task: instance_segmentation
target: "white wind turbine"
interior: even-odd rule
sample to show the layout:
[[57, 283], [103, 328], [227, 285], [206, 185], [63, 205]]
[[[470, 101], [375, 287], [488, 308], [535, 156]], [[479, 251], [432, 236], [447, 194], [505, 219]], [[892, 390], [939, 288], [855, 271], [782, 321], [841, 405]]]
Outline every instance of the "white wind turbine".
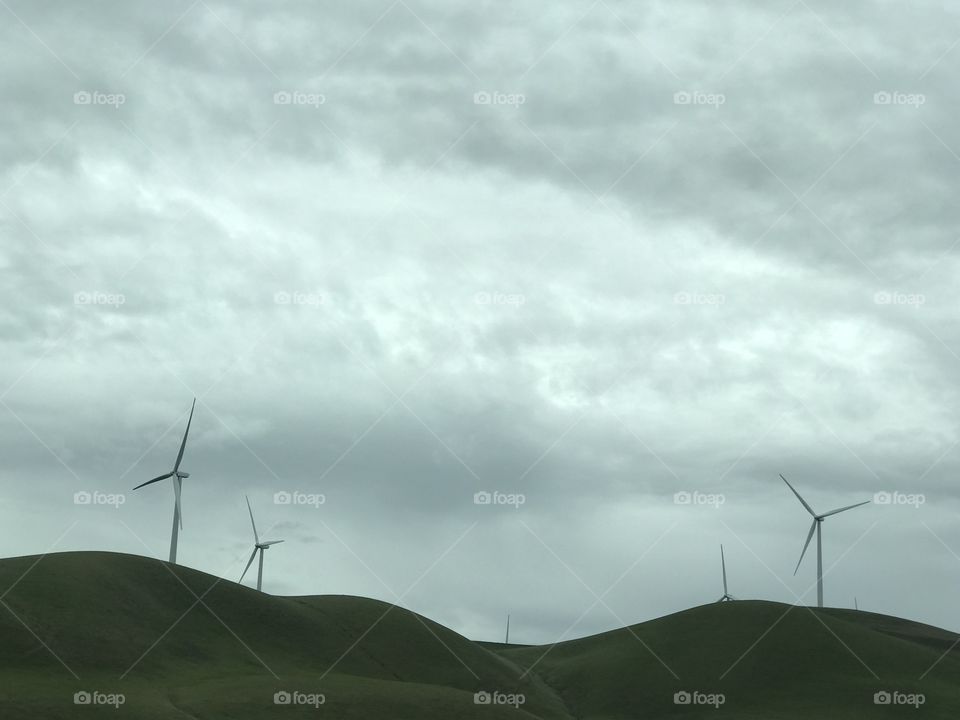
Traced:
[[182, 488], [182, 480], [189, 477], [189, 473], [180, 471], [180, 465], [182, 461], [196, 403], [196, 398], [194, 398], [187, 425], [173, 470], [170, 472], [152, 479], [135, 487], [134, 491], [145, 486], [172, 477], [175, 495], [175, 504], [171, 540], [169, 556], [169, 562], [175, 563], [176, 559], [179, 529], [182, 529], [181, 492]]
[[817, 536], [817, 587], [818, 607], [823, 607], [822, 558], [822, 523], [825, 518], [869, 503], [869, 500], [840, 508], [818, 515], [785, 478], [781, 473], [780, 476], [813, 518], [811, 526], [799, 560], [795, 569], [795, 576], [816, 529]]
[[721, 549], [722, 575], [723, 579], [723, 594], [717, 602], [734, 601], [736, 598], [728, 593], [727, 579], [725, 566], [725, 562], [722, 543], [720, 547]]
[[242, 582], [254, 559], [258, 552], [260, 552], [257, 585], [257, 590], [261, 592], [262, 584], [263, 562], [263, 552], [272, 545], [284, 542], [283, 540], [279, 540], [265, 541], [261, 542], [258, 535], [248, 497], [245, 496], [247, 503], [254, 534], [255, 538], [255, 546], [245, 569], [238, 582]]

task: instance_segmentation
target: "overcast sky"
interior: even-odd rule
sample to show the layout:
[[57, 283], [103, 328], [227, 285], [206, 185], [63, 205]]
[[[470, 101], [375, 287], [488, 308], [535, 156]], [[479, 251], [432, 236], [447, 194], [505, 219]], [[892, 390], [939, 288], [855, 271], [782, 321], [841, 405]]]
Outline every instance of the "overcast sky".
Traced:
[[[7, 556], [95, 549], [167, 557], [174, 497], [169, 480], [131, 493], [131, 487], [171, 469], [193, 396], [199, 398], [185, 461], [180, 563], [236, 581], [253, 542], [243, 496], [249, 495], [263, 536], [287, 540], [267, 553], [263, 588], [274, 594], [354, 594], [398, 602], [476, 639], [498, 639], [509, 611], [515, 642], [546, 642], [598, 632], [715, 600], [722, 594], [719, 545], [725, 547], [731, 594], [786, 602], [816, 603], [814, 548], [793, 575], [811, 519], [777, 474], [784, 473], [819, 513], [895, 491], [899, 503], [867, 505], [824, 522], [825, 602], [899, 615], [960, 631], [960, 494], [958, 228], [960, 11], [953, 3], [829, 2], [823, 0], [515, 3], [378, 0], [351, 2], [4, 2], [0, 2], [0, 357], [0, 545]], [[475, 492], [522, 494], [523, 504], [475, 504]], [[284, 491], [319, 504], [277, 504]], [[86, 505], [73, 501], [83, 491], [103, 493]]]

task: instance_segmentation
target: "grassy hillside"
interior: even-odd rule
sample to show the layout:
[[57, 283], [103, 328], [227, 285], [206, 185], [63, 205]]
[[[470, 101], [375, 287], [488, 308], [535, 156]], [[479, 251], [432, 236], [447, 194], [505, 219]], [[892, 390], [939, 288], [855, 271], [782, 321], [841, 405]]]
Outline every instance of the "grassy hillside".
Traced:
[[[960, 650], [951, 652], [922, 681], [919, 677], [958, 640], [953, 633], [895, 618], [845, 610], [817, 610], [750, 601], [705, 606], [608, 633], [545, 647], [476, 643], [409, 611], [373, 600], [341, 596], [276, 598], [194, 570], [140, 557], [107, 553], [65, 553], [0, 560], [0, 594], [8, 588], [0, 608], [0, 718], [73, 718], [77, 717], [235, 719], [308, 717], [436, 720], [519, 718], [549, 720], [692, 717], [729, 718], [873, 718], [915, 713], [914, 708], [874, 706], [873, 694], [882, 690], [925, 693], [926, 701], [915, 717], [954, 718], [960, 711]], [[123, 706], [77, 707], [74, 692], [123, 693]], [[519, 707], [474, 704], [474, 692], [522, 693], [527, 701]], [[674, 703], [674, 692], [723, 693], [725, 702], [718, 708]], [[275, 705], [274, 693], [293, 692], [324, 695], [324, 705]]]
[[[647, 717], [773, 718], [857, 718], [890, 717], [915, 712], [914, 707], [875, 706], [873, 694], [883, 691], [926, 694], [921, 716], [929, 718], [956, 718], [960, 712], [960, 648], [949, 654], [921, 681], [921, 677], [958, 638], [952, 633], [900, 619], [855, 611], [805, 608], [760, 601], [741, 601], [700, 607], [631, 627], [549, 647], [523, 648], [499, 651], [523, 667], [531, 668], [559, 692], [575, 717], [613, 719]], [[724, 695], [721, 707], [676, 706], [673, 694], [682, 691]]]
[[512, 662], [425, 618], [395, 606], [368, 599], [338, 596], [275, 598], [204, 573], [142, 557], [107, 553], [61, 553], [39, 558], [27, 557], [0, 561], [0, 588], [15, 587], [2, 599], [27, 627], [0, 607], [0, 718], [76, 718], [73, 693], [83, 690], [125, 694], [126, 701], [121, 709], [88, 707], [81, 710], [116, 717], [160, 718], [179, 717], [209, 718], [318, 717], [315, 707], [274, 706], [274, 692], [324, 693], [323, 713], [330, 718], [425, 718], [424, 707], [440, 718], [523, 717], [518, 711], [473, 704], [475, 691], [523, 692], [526, 717], [563, 718], [569, 717], [551, 691], [536, 680], [521, 681]]

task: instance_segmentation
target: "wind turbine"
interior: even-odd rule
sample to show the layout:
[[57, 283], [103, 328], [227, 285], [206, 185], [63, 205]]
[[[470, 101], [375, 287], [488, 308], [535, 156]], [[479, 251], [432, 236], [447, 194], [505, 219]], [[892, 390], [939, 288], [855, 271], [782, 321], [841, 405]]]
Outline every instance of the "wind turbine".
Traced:
[[258, 552], [260, 553], [257, 586], [257, 590], [261, 591], [262, 584], [263, 562], [263, 552], [272, 545], [284, 542], [283, 540], [279, 540], [265, 541], [261, 542], [258, 535], [248, 497], [245, 496], [247, 503], [254, 534], [255, 538], [255, 546], [245, 569], [238, 582], [242, 582], [254, 559]]
[[141, 484], [133, 488], [136, 490], [145, 486], [172, 477], [175, 495], [175, 504], [169, 558], [169, 562], [176, 563], [178, 533], [182, 526], [181, 498], [182, 480], [189, 477], [189, 473], [180, 471], [180, 465], [182, 461], [196, 403], [196, 398], [194, 398], [186, 430], [183, 436], [179, 452], [172, 471]]
[[820, 515], [816, 514], [809, 504], [805, 501], [781, 473], [780, 476], [813, 518], [811, 526], [799, 560], [795, 569], [795, 576], [816, 529], [817, 536], [817, 587], [818, 607], [823, 607], [822, 558], [822, 532], [821, 528], [824, 518], [867, 504], [872, 501], [867, 501], [829, 511]]
[[721, 545], [721, 559], [722, 565], [723, 587], [724, 592], [720, 599], [716, 602], [732, 601], [736, 599], [728, 593], [727, 579], [726, 575], [725, 562], [722, 543]]
[[509, 644], [510, 624], [510, 614], [507, 615], [506, 629], [506, 633], [505, 644]]

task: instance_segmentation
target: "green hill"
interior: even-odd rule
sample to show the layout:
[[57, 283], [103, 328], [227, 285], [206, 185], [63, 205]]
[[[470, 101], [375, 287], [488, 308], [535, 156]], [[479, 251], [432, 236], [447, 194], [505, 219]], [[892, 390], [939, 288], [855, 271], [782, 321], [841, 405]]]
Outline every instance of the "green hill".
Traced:
[[[960, 648], [949, 653], [924, 679], [920, 679], [959, 638], [952, 633], [900, 619], [856, 611], [800, 607], [760, 601], [741, 601], [703, 606], [634, 626], [549, 647], [517, 648], [500, 653], [536, 673], [560, 693], [574, 717], [610, 719], [680, 717], [741, 718], [878, 718], [913, 712], [915, 707], [875, 705], [874, 694], [882, 691], [925, 695], [921, 716], [928, 718], [956, 718], [960, 712]], [[676, 705], [674, 693], [723, 694], [722, 705]]]
[[[11, 611], [0, 609], [0, 718], [76, 718], [79, 711], [112, 717], [163, 718], [208, 718], [319, 717], [315, 706], [275, 706], [275, 692], [324, 693], [323, 716], [342, 718], [425, 718], [425, 707], [438, 718], [568, 717], [554, 693], [536, 680], [519, 682], [520, 671], [508, 660], [427, 619], [396, 606], [357, 597], [275, 597], [193, 570], [137, 556], [81, 552], [0, 560], [0, 588], [15, 587], [2, 599]], [[474, 704], [475, 691], [523, 692], [526, 713]], [[76, 708], [73, 701], [75, 691], [125, 694], [123, 707]]]
[[[479, 718], [536, 718], [551, 720], [683, 717], [738, 718], [870, 718], [914, 712], [912, 707], [874, 706], [873, 693], [885, 690], [926, 695], [918, 717], [953, 718], [960, 712], [960, 650], [951, 652], [924, 678], [919, 677], [958, 640], [953, 633], [889, 617], [845, 610], [815, 610], [764, 602], [745, 601], [700, 607], [616, 631], [546, 647], [476, 643], [408, 610], [370, 599], [343, 596], [273, 597], [201, 572], [138, 556], [83, 552], [0, 560], [0, 696], [0, 718], [72, 718], [76, 717], [234, 719], [280, 717], [448, 720]], [[674, 692], [723, 693], [720, 707], [674, 704]], [[475, 704], [474, 693], [484, 691], [524, 695], [520, 706]], [[77, 706], [74, 693], [123, 694], [123, 705]], [[298, 693], [295, 705], [274, 704], [275, 693]]]

